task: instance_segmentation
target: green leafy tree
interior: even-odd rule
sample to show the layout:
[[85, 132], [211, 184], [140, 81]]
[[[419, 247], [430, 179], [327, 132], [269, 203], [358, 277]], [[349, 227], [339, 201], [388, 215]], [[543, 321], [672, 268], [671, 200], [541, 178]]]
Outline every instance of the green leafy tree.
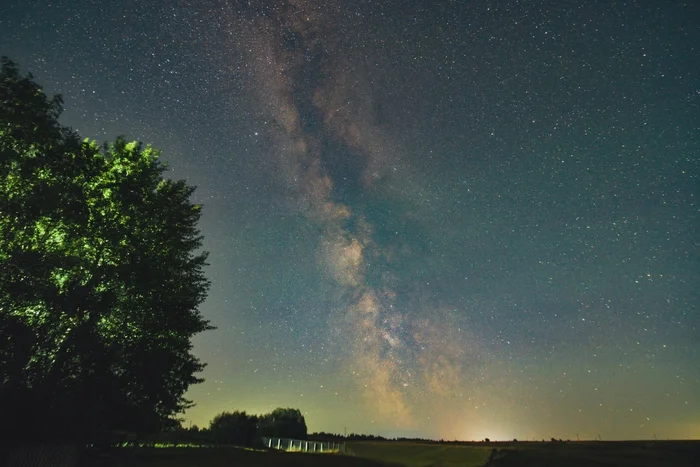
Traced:
[[195, 376], [204, 366], [191, 352], [191, 336], [211, 328], [198, 311], [209, 287], [203, 271], [207, 254], [200, 251], [202, 238], [197, 227], [202, 207], [190, 201], [194, 188], [184, 182], [164, 179], [165, 166], [159, 162], [159, 153], [151, 147], [119, 138], [114, 143], [100, 147], [57, 123], [63, 105], [60, 97], [48, 98], [30, 75], [21, 77], [15, 64], [3, 57], [0, 75], [0, 412], [5, 420], [14, 420], [16, 424], [3, 424], [8, 436], [53, 436], [57, 431], [67, 436], [88, 436], [104, 429], [155, 431], [191, 404], [183, 396], [190, 385], [202, 381]]
[[260, 436], [300, 439], [306, 439], [308, 434], [307, 427], [304, 417], [298, 409], [288, 408], [278, 408], [273, 411], [260, 417], [258, 424], [259, 432]]

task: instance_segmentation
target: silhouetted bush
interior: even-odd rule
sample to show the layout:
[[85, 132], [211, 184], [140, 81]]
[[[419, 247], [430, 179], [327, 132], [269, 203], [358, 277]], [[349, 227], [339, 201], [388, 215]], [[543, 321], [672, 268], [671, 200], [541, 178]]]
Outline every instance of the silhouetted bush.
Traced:
[[258, 420], [258, 435], [266, 437], [290, 438], [303, 440], [307, 439], [307, 428], [304, 417], [298, 409], [286, 408], [277, 408], [271, 413], [260, 416]]
[[259, 437], [257, 431], [258, 417], [254, 415], [249, 415], [244, 412], [234, 411], [236, 412], [223, 412], [217, 415], [210, 423], [211, 440], [220, 444], [227, 444], [241, 446], [253, 446], [259, 444]]

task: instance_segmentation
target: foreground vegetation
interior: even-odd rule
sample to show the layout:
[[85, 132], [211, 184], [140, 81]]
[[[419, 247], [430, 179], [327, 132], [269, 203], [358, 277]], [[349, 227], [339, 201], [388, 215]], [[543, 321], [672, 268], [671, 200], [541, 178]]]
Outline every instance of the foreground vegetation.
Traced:
[[195, 188], [182, 181], [170, 181], [156, 149], [122, 139], [100, 146], [58, 123], [62, 108], [61, 96], [47, 97], [30, 75], [22, 76], [12, 60], [0, 59], [0, 412], [6, 422], [0, 429], [4, 440], [96, 440], [104, 431], [119, 430], [147, 433], [169, 428], [176, 416], [191, 405], [184, 396], [190, 385], [203, 381], [195, 375], [205, 367], [192, 352], [191, 337], [211, 328], [198, 309], [210, 287], [204, 273], [207, 254], [201, 251], [202, 238], [197, 227], [202, 207], [190, 201]]
[[[349, 442], [347, 446], [352, 455], [314, 454], [293, 453], [225, 447], [156, 449], [152, 448], [130, 448], [111, 450], [108, 455], [109, 464], [118, 467], [124, 466], [147, 467], [214, 467], [234, 465], [238, 466], [313, 467], [329, 466], [366, 467], [434, 467], [438, 466], [511, 467], [535, 466], [542, 467], [558, 466], [575, 467], [591, 466], [620, 467], [697, 467], [700, 463], [700, 441], [620, 442], [578, 442], [556, 443], [525, 442], [517, 443], [469, 443], [431, 444], [395, 441], [381, 442]], [[100, 461], [100, 456], [93, 452], [85, 456], [81, 465], [92, 465]]]
[[387, 463], [392, 463], [410, 467], [422, 467], [432, 465], [470, 467], [482, 466], [488, 461], [492, 448], [487, 446], [408, 443], [398, 442], [355, 442], [346, 444], [349, 451], [358, 457], [365, 458]]
[[638, 442], [521, 442], [432, 444], [397, 442], [357, 443], [348, 443], [348, 448], [357, 456], [388, 463], [400, 464], [407, 467], [456, 466], [519, 467], [527, 466], [550, 467], [558, 466], [575, 467], [603, 466], [608, 467], [700, 467], [700, 441], [640, 441]]
[[94, 465], [101, 462], [114, 467], [226, 467], [234, 465], [238, 467], [321, 467], [325, 466], [356, 467], [397, 467], [397, 464], [389, 464], [363, 458], [325, 454], [293, 453], [221, 447], [210, 447], [208, 448], [168, 448], [164, 449], [146, 448], [129, 448], [114, 450], [109, 454], [108, 459], [101, 459], [99, 455], [86, 456], [80, 464], [87, 466]]
[[502, 455], [497, 456], [490, 465], [496, 467], [515, 467], [536, 465], [542, 467], [564, 466], [569, 467], [599, 466], [620, 467], [696, 467], [700, 465], [700, 441], [663, 441], [645, 442], [577, 442], [555, 443], [519, 443], [502, 448]]

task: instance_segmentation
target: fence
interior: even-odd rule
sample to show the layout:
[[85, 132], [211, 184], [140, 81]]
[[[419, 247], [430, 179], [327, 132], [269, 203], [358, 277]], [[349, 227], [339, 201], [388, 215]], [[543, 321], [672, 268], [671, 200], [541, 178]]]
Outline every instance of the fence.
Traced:
[[328, 453], [345, 453], [345, 443], [333, 442], [310, 441], [284, 438], [269, 438], [263, 437], [262, 440], [264, 445], [269, 448], [291, 452], [305, 452]]

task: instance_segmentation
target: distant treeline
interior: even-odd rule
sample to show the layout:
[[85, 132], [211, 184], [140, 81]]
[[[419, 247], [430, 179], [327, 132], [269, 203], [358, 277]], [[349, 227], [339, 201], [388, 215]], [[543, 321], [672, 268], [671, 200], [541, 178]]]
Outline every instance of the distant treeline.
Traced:
[[[346, 435], [337, 433], [321, 432], [308, 433], [305, 419], [300, 410], [292, 408], [278, 408], [269, 413], [260, 415], [249, 414], [244, 411], [221, 412], [211, 420], [208, 427], [201, 428], [196, 425], [185, 427], [178, 423], [171, 425], [149, 442], [156, 442], [177, 444], [218, 445], [228, 445], [259, 448], [263, 447], [261, 438], [284, 438], [323, 442], [363, 441], [368, 442], [398, 442], [428, 444], [461, 445], [480, 445], [487, 444], [507, 445], [518, 443], [517, 438], [510, 441], [492, 441], [488, 438], [478, 441], [438, 440], [415, 437], [414, 438], [402, 437], [387, 438], [379, 435], [350, 433]], [[565, 443], [569, 440], [551, 438], [550, 443]], [[132, 441], [138, 444], [150, 443], [144, 438]]]
[[[172, 441], [185, 442], [200, 444], [219, 444], [260, 447], [260, 437], [275, 438], [287, 438], [314, 441], [333, 442], [356, 441], [385, 442], [407, 442], [427, 444], [471, 444], [475, 442], [436, 440], [430, 439], [401, 437], [389, 438], [377, 435], [351, 433], [346, 435], [326, 432], [316, 432], [308, 434], [305, 420], [299, 409], [287, 408], [278, 408], [268, 414], [260, 415], [248, 414], [243, 411], [223, 412], [214, 417], [208, 427], [203, 428], [193, 425], [187, 428], [183, 427], [173, 427], [168, 436]], [[490, 442], [489, 438], [478, 443]]]
[[[319, 432], [315, 432], [308, 435], [308, 440], [321, 441], [375, 441], [379, 442], [383, 441], [402, 442], [410, 442], [428, 444], [453, 444], [466, 443], [463, 441], [446, 441], [442, 439], [438, 440], [419, 438], [409, 438], [403, 437], [387, 438], [382, 436], [351, 433], [352, 434], [345, 435], [333, 433]], [[484, 442], [490, 442], [487, 438]]]
[[308, 435], [308, 440], [319, 441], [346, 441], [344, 440], [353, 441], [387, 441], [390, 439], [380, 436], [376, 435], [372, 435], [358, 434], [352, 433], [348, 435], [337, 434], [333, 433], [319, 432], [315, 432]]
[[168, 435], [171, 441], [203, 444], [220, 444], [253, 447], [261, 447], [261, 437], [287, 438], [307, 440], [307, 427], [304, 417], [298, 409], [288, 408], [278, 408], [269, 413], [261, 415], [248, 414], [244, 411], [223, 412], [215, 416], [207, 428], [200, 428], [196, 425], [187, 428], [179, 427], [174, 427]]
[[[377, 435], [369, 435], [352, 433], [347, 435], [333, 433], [319, 432], [315, 432], [308, 435], [308, 440], [321, 441], [370, 441], [381, 442], [385, 441], [394, 442], [405, 442], [410, 443], [433, 444], [466, 445], [476, 444], [491, 443], [492, 441], [488, 438], [478, 441], [470, 441], [448, 440], [441, 439], [437, 440], [432, 439], [400, 437], [388, 438]], [[496, 441], [496, 443], [518, 443], [516, 438], [511, 441]], [[561, 442], [563, 441], [552, 438], [551, 442]]]

